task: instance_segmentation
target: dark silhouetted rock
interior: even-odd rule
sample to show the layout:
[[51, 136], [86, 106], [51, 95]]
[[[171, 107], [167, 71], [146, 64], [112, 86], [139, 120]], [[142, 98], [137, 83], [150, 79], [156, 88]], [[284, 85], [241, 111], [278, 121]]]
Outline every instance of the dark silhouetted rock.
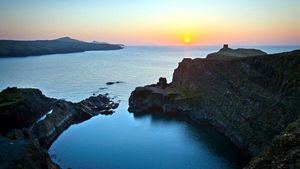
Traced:
[[157, 84], [160, 88], [165, 89], [166, 88], [168, 84], [167, 83], [167, 79], [162, 77], [160, 79], [159, 77], [159, 82]]
[[114, 82], [108, 82], [106, 84], [108, 85], [112, 85], [116, 83]]
[[254, 49], [231, 49], [228, 44], [225, 44], [223, 48], [218, 51], [218, 52], [210, 54], [207, 57], [207, 59], [233, 59], [241, 57], [245, 57], [258, 56], [264, 55], [268, 54], [260, 50]]
[[117, 81], [113, 82], [107, 82], [106, 85], [111, 85], [116, 84], [123, 83], [125, 82], [120, 81]]
[[69, 38], [70, 37], [64, 37], [59, 39], [49, 40], [25, 41], [7, 40], [0, 40], [0, 57], [16, 57], [35, 56], [53, 54], [59, 54], [79, 52], [89, 51], [106, 50], [116, 50], [123, 49], [124, 45], [113, 44], [103, 43], [93, 43], [85, 42]]

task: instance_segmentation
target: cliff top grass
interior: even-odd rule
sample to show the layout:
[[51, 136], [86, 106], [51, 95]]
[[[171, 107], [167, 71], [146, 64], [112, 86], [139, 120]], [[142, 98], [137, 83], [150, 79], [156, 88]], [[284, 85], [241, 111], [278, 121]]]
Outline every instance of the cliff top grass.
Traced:
[[4, 90], [0, 93], [0, 107], [6, 106], [10, 105], [15, 104], [25, 99], [21, 96], [21, 93], [19, 89], [18, 91], [18, 89], [14, 87], [15, 88], [8, 88]]

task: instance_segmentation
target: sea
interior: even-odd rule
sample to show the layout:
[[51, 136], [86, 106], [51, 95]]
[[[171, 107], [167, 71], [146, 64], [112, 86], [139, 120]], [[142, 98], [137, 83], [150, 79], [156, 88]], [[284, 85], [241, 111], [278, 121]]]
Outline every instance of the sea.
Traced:
[[[242, 154], [227, 138], [210, 126], [204, 125], [196, 125], [184, 120], [156, 115], [147, 115], [137, 116], [127, 111], [128, 107], [128, 99], [131, 93], [136, 87], [156, 83], [160, 77], [166, 77], [168, 82], [172, 81], [173, 72], [183, 58], [205, 58], [207, 54], [218, 51], [221, 46], [199, 46], [195, 47], [181, 46], [127, 46], [123, 49], [111, 51], [92, 51], [80, 53], [59, 54], [13, 58], [0, 58], [0, 90], [15, 86], [23, 88], [38, 88], [47, 96], [77, 102], [95, 94], [108, 94], [112, 99], [120, 104], [113, 115], [98, 115], [89, 120], [72, 126], [63, 132], [48, 150], [52, 160], [58, 164], [64, 169], [70, 168], [75, 169], [238, 169], [243, 167], [247, 161]], [[232, 47], [255, 48], [260, 49], [268, 53], [278, 53], [300, 49], [300, 46], [234, 46]], [[106, 85], [106, 82], [123, 82], [112, 85]]]

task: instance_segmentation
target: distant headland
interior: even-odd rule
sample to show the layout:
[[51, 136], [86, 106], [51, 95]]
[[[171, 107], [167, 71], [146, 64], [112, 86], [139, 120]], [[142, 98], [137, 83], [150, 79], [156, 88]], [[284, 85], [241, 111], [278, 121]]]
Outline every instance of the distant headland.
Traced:
[[58, 39], [50, 40], [42, 40], [28, 41], [6, 40], [0, 40], [0, 57], [16, 57], [35, 56], [51, 54], [60, 54], [80, 52], [90, 51], [107, 50], [116, 50], [123, 49], [125, 45], [116, 44], [88, 42], [81, 41], [67, 37], [63, 37]]

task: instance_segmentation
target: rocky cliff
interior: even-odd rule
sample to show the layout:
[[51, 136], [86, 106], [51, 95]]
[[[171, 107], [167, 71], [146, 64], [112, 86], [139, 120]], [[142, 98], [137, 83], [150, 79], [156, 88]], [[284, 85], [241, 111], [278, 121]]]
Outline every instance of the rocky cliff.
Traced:
[[[183, 115], [187, 116], [195, 121], [204, 121], [209, 123], [221, 131], [227, 136], [250, 157], [255, 157], [265, 153], [270, 147], [270, 143], [287, 128], [287, 126], [299, 118], [300, 110], [300, 50], [291, 52], [269, 55], [254, 56], [225, 59], [220, 55], [221, 59], [184, 59], [175, 70], [173, 76], [173, 81], [167, 87], [163, 89], [157, 84], [138, 88], [132, 92], [129, 101], [129, 111], [136, 113], [140, 113], [154, 110], [179, 115]], [[239, 51], [235, 54], [233, 50], [233, 55], [239, 55]], [[279, 153], [287, 153], [285, 152], [276, 152]], [[268, 166], [264, 168], [272, 168]]]
[[45, 97], [39, 89], [29, 89], [7, 88], [0, 93], [0, 107], [1, 131], [0, 142], [1, 146], [0, 153], [0, 169], [10, 169], [14, 168], [31, 169], [55, 169], [60, 167], [52, 162], [47, 152], [47, 150], [59, 135], [70, 126], [73, 124], [79, 123], [99, 114], [105, 114], [105, 115], [113, 113], [113, 109], [118, 108], [118, 103], [114, 103], [110, 98], [104, 95], [93, 96], [78, 103], [74, 103], [62, 100]]
[[233, 49], [229, 48], [229, 46], [228, 45], [224, 45], [224, 47], [217, 52], [215, 53], [209, 54], [207, 57], [207, 59], [233, 59], [241, 57], [244, 57], [259, 56], [265, 55], [268, 54], [260, 50], [256, 49], [243, 49], [245, 48]]

